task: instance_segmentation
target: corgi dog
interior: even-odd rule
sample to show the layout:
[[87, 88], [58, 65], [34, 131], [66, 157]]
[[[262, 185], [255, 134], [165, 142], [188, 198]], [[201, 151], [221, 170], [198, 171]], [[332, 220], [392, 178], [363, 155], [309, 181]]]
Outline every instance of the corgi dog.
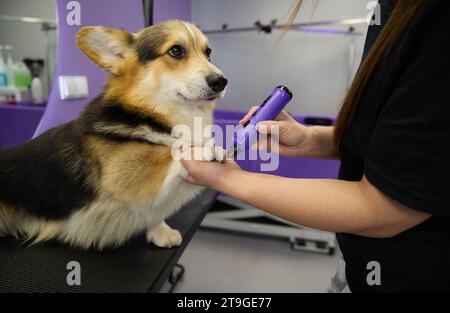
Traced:
[[[215, 100], [224, 96], [227, 80], [219, 69], [210, 62], [211, 49], [206, 37], [195, 25], [178, 20], [173, 20], [145, 28], [138, 33], [98, 26], [81, 28], [76, 35], [77, 46], [90, 60], [110, 73], [102, 94], [88, 104], [78, 119], [51, 129], [25, 144], [0, 150], [0, 236], [11, 235], [33, 244], [44, 241], [55, 240], [85, 249], [92, 248], [99, 249], [120, 246], [136, 233], [146, 231], [147, 240], [162, 248], [181, 245], [182, 237], [178, 231], [169, 227], [164, 220], [201, 192], [203, 188], [186, 182], [183, 177], [186, 173], [180, 162], [172, 154], [172, 145], [177, 140], [172, 131], [176, 125], [186, 125], [192, 130], [195, 118], [201, 118], [204, 124], [211, 124]], [[213, 147], [208, 160], [223, 160], [225, 155]], [[190, 142], [191, 146], [199, 143]]]

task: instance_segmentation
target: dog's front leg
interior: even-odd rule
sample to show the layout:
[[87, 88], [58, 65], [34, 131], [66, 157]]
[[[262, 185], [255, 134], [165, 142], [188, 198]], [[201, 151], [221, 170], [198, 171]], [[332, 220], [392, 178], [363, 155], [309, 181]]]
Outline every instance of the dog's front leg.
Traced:
[[226, 159], [227, 155], [226, 150], [219, 146], [211, 145], [204, 145], [206, 146], [195, 147], [191, 147], [192, 151], [192, 155], [191, 156], [194, 160], [201, 161], [211, 161], [224, 162]]
[[147, 242], [152, 243], [159, 247], [169, 248], [173, 247], [178, 246], [182, 243], [182, 237], [179, 231], [172, 228], [163, 221], [163, 222], [154, 228], [147, 230]]

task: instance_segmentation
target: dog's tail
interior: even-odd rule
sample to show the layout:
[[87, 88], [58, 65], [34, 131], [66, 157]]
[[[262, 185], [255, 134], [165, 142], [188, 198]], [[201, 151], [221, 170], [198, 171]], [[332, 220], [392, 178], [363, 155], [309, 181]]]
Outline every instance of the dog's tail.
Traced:
[[22, 244], [27, 245], [32, 245], [37, 243], [56, 239], [61, 229], [62, 224], [58, 221], [51, 221], [30, 216], [20, 211], [4, 205], [0, 204], [0, 237], [7, 236], [12, 236], [21, 240]]
[[13, 210], [0, 202], [0, 237], [11, 235], [17, 238], [19, 236], [19, 232], [17, 227], [15, 223], [13, 222], [17, 219], [16, 218], [17, 213]]

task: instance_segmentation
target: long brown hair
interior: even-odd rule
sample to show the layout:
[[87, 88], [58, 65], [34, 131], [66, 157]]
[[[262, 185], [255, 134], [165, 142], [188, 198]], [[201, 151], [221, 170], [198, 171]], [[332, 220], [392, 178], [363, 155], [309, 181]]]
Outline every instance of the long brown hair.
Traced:
[[[334, 134], [335, 144], [338, 145], [341, 139], [343, 134], [350, 124], [355, 114], [356, 110], [367, 84], [379, 61], [388, 51], [400, 34], [407, 23], [421, 5], [424, 0], [397, 0], [395, 7], [388, 21], [361, 65], [357, 72], [350, 88], [345, 97], [342, 105], [337, 117]], [[302, 5], [303, 0], [298, 0], [294, 7], [288, 21], [288, 27], [292, 24]]]

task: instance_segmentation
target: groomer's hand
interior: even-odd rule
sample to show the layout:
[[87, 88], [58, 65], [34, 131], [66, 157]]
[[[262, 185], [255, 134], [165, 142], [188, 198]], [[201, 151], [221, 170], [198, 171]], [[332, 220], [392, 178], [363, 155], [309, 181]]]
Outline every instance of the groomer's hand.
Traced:
[[[282, 111], [275, 119], [274, 121], [265, 121], [257, 124], [256, 129], [259, 133], [266, 134], [268, 135], [267, 142], [270, 145], [272, 134], [274, 130], [273, 126], [278, 126], [279, 146], [279, 154], [290, 157], [297, 157], [305, 155], [310, 149], [311, 137], [312, 137], [309, 128], [302, 125], [295, 120], [286, 112]], [[240, 122], [242, 126], [251, 116], [257, 110], [258, 106], [254, 106]], [[258, 142], [258, 148], [270, 149], [270, 146], [266, 147], [266, 143]]]
[[219, 190], [222, 183], [227, 180], [230, 173], [234, 171], [241, 171], [241, 169], [237, 163], [231, 160], [226, 160], [221, 162], [215, 161], [196, 161], [194, 155], [192, 148], [186, 148], [182, 151], [182, 155], [181, 163], [187, 171], [188, 173], [186, 180], [192, 184], [199, 185]]

